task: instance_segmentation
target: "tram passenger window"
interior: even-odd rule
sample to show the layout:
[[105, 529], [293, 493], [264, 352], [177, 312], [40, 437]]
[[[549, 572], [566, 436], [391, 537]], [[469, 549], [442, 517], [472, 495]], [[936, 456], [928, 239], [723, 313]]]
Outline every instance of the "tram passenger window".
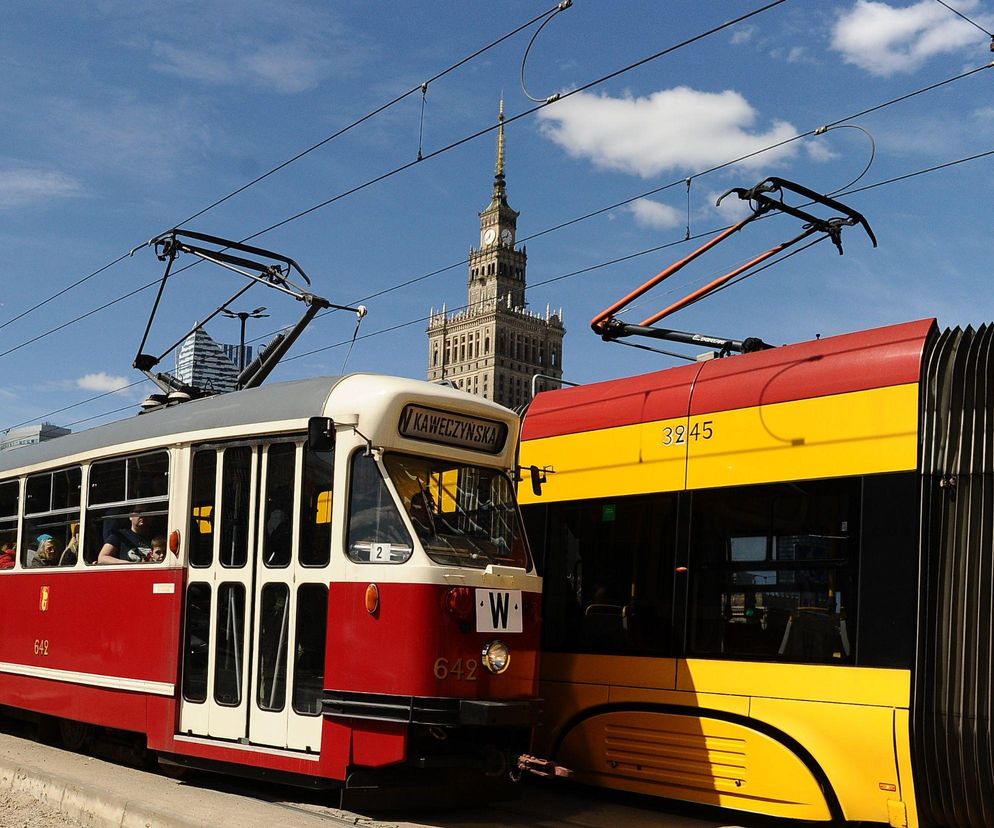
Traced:
[[191, 583], [187, 589], [186, 600], [183, 674], [182, 683], [184, 700], [191, 702], [205, 702], [207, 697], [207, 686], [211, 607], [211, 585], [203, 583]]
[[856, 592], [856, 567], [859, 507], [859, 480], [843, 479], [694, 492], [691, 517], [689, 650], [694, 654], [816, 663], [852, 663], [854, 659]]
[[165, 559], [164, 541], [168, 534], [168, 481], [169, 455], [166, 450], [93, 463], [89, 471], [89, 498], [82, 556], [87, 564], [156, 563]]
[[222, 488], [220, 540], [219, 559], [222, 566], [228, 568], [237, 568], [244, 567], [247, 561], [248, 549], [248, 537], [251, 514], [251, 467], [254, 450], [247, 446], [238, 446], [225, 449], [222, 458]]
[[289, 629], [289, 587], [284, 583], [270, 583], [263, 586], [260, 599], [260, 620], [256, 701], [259, 709], [276, 712], [282, 711], [285, 705], [287, 670], [287, 641]]
[[401, 563], [409, 559], [413, 551], [412, 543], [381, 473], [373, 457], [358, 451], [352, 458], [347, 547], [349, 556], [353, 561], [367, 563]]
[[321, 714], [321, 699], [324, 686], [324, 665], [327, 622], [328, 588], [323, 584], [303, 584], [297, 590], [297, 602], [296, 641], [292, 700], [293, 708], [298, 714], [315, 716]]
[[191, 480], [191, 507], [189, 524], [187, 533], [190, 565], [197, 568], [210, 566], [213, 560], [214, 526], [216, 499], [216, 482], [217, 454], [214, 449], [205, 449], [195, 453], [193, 458]]
[[[676, 538], [676, 495], [665, 494], [575, 502], [548, 505], [547, 520], [544, 533], [531, 535], [533, 542], [545, 544], [535, 554], [543, 560], [545, 585], [543, 612], [544, 645], [551, 650], [575, 652], [670, 654], [674, 554]], [[529, 527], [536, 527], [535, 515], [525, 517]]]
[[0, 483], [0, 572], [12, 569], [16, 563], [17, 523], [20, 484], [17, 480]]
[[214, 689], [214, 698], [217, 703], [224, 706], [237, 706], [241, 703], [242, 692], [244, 654], [243, 650], [245, 613], [245, 586], [239, 583], [224, 583], [218, 586], [217, 593], [218, 608], [215, 635], [216, 647]]
[[330, 561], [331, 539], [331, 515], [334, 461], [334, 450], [316, 451], [305, 445], [304, 458], [303, 481], [301, 500], [299, 557], [301, 565], [308, 567], [323, 567]]
[[262, 559], [265, 567], [282, 568], [288, 566], [291, 560], [293, 533], [292, 520], [296, 462], [296, 446], [292, 443], [282, 443], [269, 446], [266, 456], [265, 510], [262, 537]]
[[69, 567], [75, 565], [78, 555], [80, 518], [81, 474], [80, 466], [66, 469], [34, 475], [27, 479], [21, 554], [21, 566], [27, 568]]

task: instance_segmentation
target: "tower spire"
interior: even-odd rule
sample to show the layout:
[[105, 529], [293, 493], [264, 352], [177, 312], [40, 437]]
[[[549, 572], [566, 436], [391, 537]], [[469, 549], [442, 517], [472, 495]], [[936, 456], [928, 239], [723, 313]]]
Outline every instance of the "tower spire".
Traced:
[[500, 200], [506, 199], [504, 170], [505, 162], [504, 121], [504, 101], [502, 96], [500, 102], [498, 122], [498, 133], [497, 152], [493, 194], [495, 199]]

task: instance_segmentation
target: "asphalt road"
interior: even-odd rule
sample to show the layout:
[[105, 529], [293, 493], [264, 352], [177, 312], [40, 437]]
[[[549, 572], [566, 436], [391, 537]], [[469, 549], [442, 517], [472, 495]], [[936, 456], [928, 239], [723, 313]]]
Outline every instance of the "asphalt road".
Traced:
[[554, 828], [630, 828], [637, 825], [677, 828], [799, 828], [798, 824], [694, 807], [649, 798], [585, 788], [560, 780], [528, 780], [497, 794], [473, 795], [468, 802], [414, 806], [407, 797], [378, 793], [367, 802], [348, 803], [349, 810], [339, 809], [336, 795], [279, 785], [244, 781], [234, 777], [200, 773], [178, 780], [161, 775], [118, 746], [96, 744], [90, 755], [76, 754], [38, 740], [34, 728], [0, 717], [0, 817], [4, 826], [98, 826], [153, 825], [157, 828], [228, 828], [272, 828], [279, 826], [326, 828], [335, 825], [350, 825], [356, 828], [479, 828], [483, 826]]

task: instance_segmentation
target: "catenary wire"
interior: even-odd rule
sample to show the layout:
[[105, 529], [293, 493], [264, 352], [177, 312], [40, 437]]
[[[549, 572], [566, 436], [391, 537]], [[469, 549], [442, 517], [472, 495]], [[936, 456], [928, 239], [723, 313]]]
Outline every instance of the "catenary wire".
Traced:
[[958, 10], [942, 0], [935, 0], [941, 5], [973, 26], [994, 40], [994, 34]]
[[[529, 291], [543, 286], [597, 270], [667, 248], [683, 244], [689, 241], [709, 236], [728, 228], [728, 226], [697, 234], [688, 239], [683, 238], [661, 245], [563, 274], [526, 286]], [[885, 180], [851, 190], [848, 194], [859, 193], [905, 180], [921, 175], [949, 168], [967, 162], [994, 155], [994, 149]], [[405, 322], [360, 336], [358, 340], [366, 339], [428, 321], [430, 316], [423, 316]], [[324, 351], [348, 345], [352, 340], [348, 339], [284, 359], [288, 362]], [[773, 261], [779, 262], [810, 245], [805, 246]], [[464, 305], [452, 309], [456, 311], [467, 309], [470, 305]], [[735, 284], [738, 280], [732, 280], [728, 285]], [[759, 272], [761, 268], [752, 272]]]
[[[710, 236], [729, 228], [725, 226], [696, 234], [689, 239], [683, 238], [537, 282], [527, 286], [530, 290], [590, 272], [701, 238]], [[389, 333], [429, 321], [430, 316], [423, 316], [394, 325], [286, 358], [283, 362], [289, 362], [356, 342]], [[878, 182], [851, 190], [847, 194], [863, 192], [892, 184], [925, 174], [947, 169], [967, 162], [994, 155], [994, 149]], [[124, 390], [145, 381], [141, 380], [131, 384], [73, 404], [18, 424], [22, 425], [42, 420], [56, 413], [87, 404], [109, 394]], [[72, 425], [110, 415], [134, 406], [127, 406], [78, 421]], [[456, 311], [466, 309], [469, 304], [452, 309]], [[736, 279], [712, 293], [736, 283]], [[783, 259], [777, 259], [772, 264]]]
[[[692, 174], [689, 178], [696, 178], [716, 172], [798, 140], [845, 126], [860, 128], [847, 122], [971, 76], [981, 71], [994, 67], [994, 61], [983, 65], [845, 116], [754, 151]], [[518, 239], [518, 243], [524, 243], [598, 216], [685, 183], [686, 177], [668, 183], [546, 228]], [[415, 277], [354, 300], [351, 304], [363, 303], [468, 264], [469, 259], [462, 260]], [[254, 337], [249, 342], [257, 342], [278, 333], [278, 329]], [[316, 320], [337, 311], [329, 310], [316, 315]], [[847, 186], [851, 186], [865, 174], [865, 170]]]
[[[434, 158], [496, 130], [501, 126], [499, 122], [462, 138], [430, 153], [377, 176], [239, 240], [243, 243], [254, 239], [409, 169], [425, 160]], [[610, 73], [562, 95], [560, 99], [582, 92], [689, 45], [787, 2], [787, 0], [773, 0], [763, 6], [743, 14]], [[504, 120], [508, 124], [533, 114], [555, 101], [548, 101]], [[36, 337], [31, 341], [36, 341], [90, 315], [87, 313]], [[93, 312], [105, 309], [137, 292], [133, 291], [100, 307]], [[197, 265], [193, 263], [173, 271], [174, 276]], [[0, 353], [0, 358], [20, 348], [22, 346]], [[32, 310], [39, 308], [52, 298], [36, 305]], [[534, 22], [533, 20], [514, 31], [519, 31]], [[713, 168], [719, 169], [735, 161]], [[748, 158], [764, 149], [743, 157]], [[151, 285], [146, 285], [138, 290], [146, 289]], [[558, 6], [545, 14], [551, 14]], [[421, 90], [420, 84], [415, 90]], [[542, 15], [534, 19], [541, 19]]]
[[[400, 102], [416, 92], [426, 89], [428, 85], [442, 78], [527, 28], [543, 18], [557, 13], [560, 9], [557, 5], [523, 24], [442, 70], [423, 82], [390, 100], [281, 163], [172, 226], [179, 227], [197, 218], [276, 173], [282, 170], [309, 154]], [[23, 311], [16, 316], [0, 324], [0, 330], [37, 310], [129, 257], [126, 253]]]
[[507, 125], [526, 117], [557, 102], [595, 87], [646, 64], [760, 14], [784, 3], [788, 0], [773, 0], [767, 4], [684, 40], [563, 94], [554, 100], [549, 100], [450, 143], [417, 159], [403, 164], [262, 229], [242, 240], [249, 241], [299, 219], [340, 200], [397, 175], [425, 161], [432, 159], [497, 130], [502, 124]]

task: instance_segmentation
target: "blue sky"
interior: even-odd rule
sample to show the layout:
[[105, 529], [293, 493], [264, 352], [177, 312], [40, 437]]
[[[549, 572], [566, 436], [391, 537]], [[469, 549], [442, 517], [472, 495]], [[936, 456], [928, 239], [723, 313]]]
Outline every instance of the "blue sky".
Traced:
[[[257, 2], [101, 1], [78, 5], [43, 1], [8, 3], [0, 36], [0, 239], [0, 352], [27, 343], [0, 358], [0, 429], [75, 406], [45, 419], [78, 429], [124, 416], [153, 388], [148, 384], [76, 405], [141, 378], [131, 367], [155, 293], [149, 288], [50, 335], [52, 329], [157, 279], [162, 266], [146, 248], [14, 322], [14, 317], [555, 5], [551, 2]], [[820, 191], [835, 191], [855, 178], [870, 160], [871, 141], [861, 129], [838, 129], [798, 140], [708, 175], [706, 169], [990, 63], [989, 37], [935, 0], [788, 0], [754, 17], [514, 121], [535, 105], [521, 88], [521, 63], [536, 24], [429, 85], [421, 124], [422, 95], [416, 93], [187, 224], [188, 229], [241, 239], [404, 165], [432, 153], [494, 124], [501, 95], [507, 112], [507, 190], [528, 252], [529, 306], [565, 312], [565, 377], [581, 383], [665, 367], [674, 360], [603, 342], [589, 330], [590, 317], [688, 251], [692, 243], [633, 256], [692, 234], [720, 227], [741, 215], [741, 204], [714, 205], [717, 194], [776, 174]], [[672, 328], [782, 343], [929, 316], [947, 325], [992, 321], [990, 200], [993, 156], [841, 198], [866, 215], [881, 242], [877, 250], [854, 228], [844, 233], [845, 256], [819, 245], [667, 320]], [[367, 301], [369, 312], [346, 367], [423, 378], [427, 361], [425, 319], [431, 306], [459, 307], [466, 299], [465, 257], [478, 238], [478, 213], [489, 202], [496, 142], [490, 132], [253, 239], [302, 263], [318, 294], [343, 305], [448, 266], [456, 267]], [[574, 90], [763, 5], [763, 0], [577, 1], [541, 30], [524, 65], [525, 88], [536, 99]], [[987, 69], [851, 121], [871, 134], [876, 156], [860, 187], [994, 149], [994, 74]], [[798, 229], [797, 223], [781, 218], [757, 223], [645, 298], [629, 317], [637, 321]], [[241, 284], [236, 277], [200, 265], [171, 281], [148, 351], [164, 348]], [[270, 381], [341, 372], [354, 322], [345, 314], [317, 319]], [[237, 310], [266, 305], [272, 317], [249, 324], [250, 340], [295, 322], [302, 306], [260, 286], [233, 307]], [[977, 0], [947, 2], [988, 31], [994, 30], [994, 4]], [[678, 185], [529, 241], [526, 237], [673, 182]], [[218, 341], [237, 341], [237, 322], [219, 319], [207, 328]]]

